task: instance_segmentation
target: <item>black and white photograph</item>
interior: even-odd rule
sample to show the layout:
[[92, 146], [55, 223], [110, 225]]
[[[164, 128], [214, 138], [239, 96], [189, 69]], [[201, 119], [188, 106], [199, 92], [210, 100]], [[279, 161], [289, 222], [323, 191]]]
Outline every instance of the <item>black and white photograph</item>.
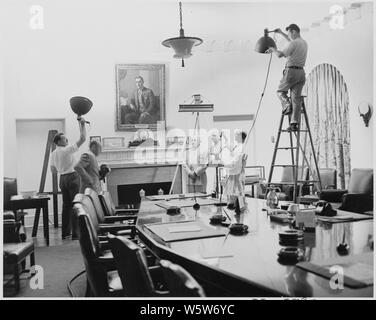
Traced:
[[1, 0], [0, 5], [0, 147], [3, 188], [1, 193], [2, 220], [1, 246], [3, 250], [1, 300], [48, 299], [121, 300], [132, 318], [186, 318], [198, 315], [240, 318], [241, 307], [251, 308], [247, 301], [259, 299], [272, 300], [318, 300], [375, 299], [374, 230], [375, 187], [374, 174], [375, 144], [375, 1], [277, 0], [266, 1], [186, 0], [54, 0]]

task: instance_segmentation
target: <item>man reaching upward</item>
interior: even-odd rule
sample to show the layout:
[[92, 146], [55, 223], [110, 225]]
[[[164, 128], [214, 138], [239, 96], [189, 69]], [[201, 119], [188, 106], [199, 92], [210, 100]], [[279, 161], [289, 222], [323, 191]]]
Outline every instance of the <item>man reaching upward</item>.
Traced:
[[[62, 223], [62, 238], [64, 239], [71, 235], [72, 229], [72, 205], [75, 195], [79, 192], [80, 184], [80, 178], [78, 174], [74, 169], [75, 160], [74, 157], [74, 153], [78, 151], [79, 147], [85, 142], [86, 138], [85, 118], [79, 117], [78, 120], [79, 121], [80, 137], [78, 141], [74, 144], [68, 144], [68, 140], [63, 133], [56, 134], [53, 141], [58, 146], [51, 154], [51, 161], [50, 163], [52, 172], [57, 172], [60, 176], [59, 183], [62, 194], [63, 200]], [[76, 228], [73, 228], [72, 238], [76, 238], [78, 237]]]
[[[286, 28], [287, 34], [278, 29], [275, 32], [280, 34], [289, 42], [288, 47], [281, 51], [274, 48], [268, 49], [268, 52], [274, 52], [279, 58], [283, 57], [287, 58], [286, 65], [283, 72], [283, 76], [278, 87], [277, 94], [281, 102], [283, 110], [283, 114], [288, 114], [292, 113], [290, 120], [290, 125], [286, 130], [293, 131], [297, 131], [301, 113], [301, 94], [305, 81], [305, 73], [304, 68], [307, 56], [308, 46], [305, 40], [300, 37], [300, 28], [295, 24], [291, 24]], [[288, 90], [290, 90], [291, 102], [287, 94]]]

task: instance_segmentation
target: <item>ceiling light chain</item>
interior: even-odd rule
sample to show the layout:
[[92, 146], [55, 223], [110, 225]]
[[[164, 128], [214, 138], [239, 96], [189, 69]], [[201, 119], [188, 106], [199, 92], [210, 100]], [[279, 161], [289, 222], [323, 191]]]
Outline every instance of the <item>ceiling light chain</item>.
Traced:
[[173, 48], [175, 52], [174, 58], [182, 59], [182, 67], [184, 67], [184, 59], [188, 58], [192, 55], [191, 51], [193, 46], [197, 46], [203, 43], [203, 41], [201, 38], [193, 37], [185, 37], [182, 20], [182, 4], [183, 3], [179, 2], [180, 27], [180, 36], [178, 37], [168, 39], [163, 41], [162, 44], [167, 47]]

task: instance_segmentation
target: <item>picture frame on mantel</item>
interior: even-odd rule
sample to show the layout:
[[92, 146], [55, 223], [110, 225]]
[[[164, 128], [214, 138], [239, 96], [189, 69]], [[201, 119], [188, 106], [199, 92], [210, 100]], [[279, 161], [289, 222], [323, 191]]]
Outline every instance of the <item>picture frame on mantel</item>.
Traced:
[[165, 122], [166, 105], [165, 104], [165, 64], [116, 64], [115, 68], [116, 80], [116, 102], [115, 131], [136, 131], [140, 129], [144, 129], [157, 130], [157, 123], [161, 121]]
[[95, 141], [97, 141], [100, 145], [102, 143], [101, 138], [101, 136], [90, 136], [90, 142]]
[[124, 148], [124, 137], [103, 137], [102, 142], [103, 151], [104, 150], [119, 149]]

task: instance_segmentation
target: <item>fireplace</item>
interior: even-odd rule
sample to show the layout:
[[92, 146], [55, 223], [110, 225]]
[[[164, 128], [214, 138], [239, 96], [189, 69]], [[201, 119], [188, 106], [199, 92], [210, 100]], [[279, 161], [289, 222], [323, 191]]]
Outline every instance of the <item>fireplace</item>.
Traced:
[[124, 206], [129, 206], [139, 208], [140, 202], [141, 201], [139, 193], [142, 188], [145, 192], [145, 196], [154, 195], [158, 195], [158, 190], [162, 189], [164, 192], [164, 194], [168, 194], [171, 186], [171, 181], [169, 182], [145, 183], [134, 184], [118, 185], [117, 188], [117, 193], [118, 201], [119, 205]]
[[158, 191], [161, 187], [166, 195], [169, 192], [172, 180], [176, 174], [176, 178], [173, 188], [173, 194], [179, 194], [184, 192], [183, 188], [183, 177], [181, 167], [180, 165], [177, 172], [176, 169], [176, 165], [172, 164], [146, 165], [132, 164], [110, 164], [111, 171], [107, 178], [107, 189], [110, 193], [115, 205], [140, 203], [139, 193], [140, 189], [145, 190], [145, 195], [154, 195], [158, 194]]

